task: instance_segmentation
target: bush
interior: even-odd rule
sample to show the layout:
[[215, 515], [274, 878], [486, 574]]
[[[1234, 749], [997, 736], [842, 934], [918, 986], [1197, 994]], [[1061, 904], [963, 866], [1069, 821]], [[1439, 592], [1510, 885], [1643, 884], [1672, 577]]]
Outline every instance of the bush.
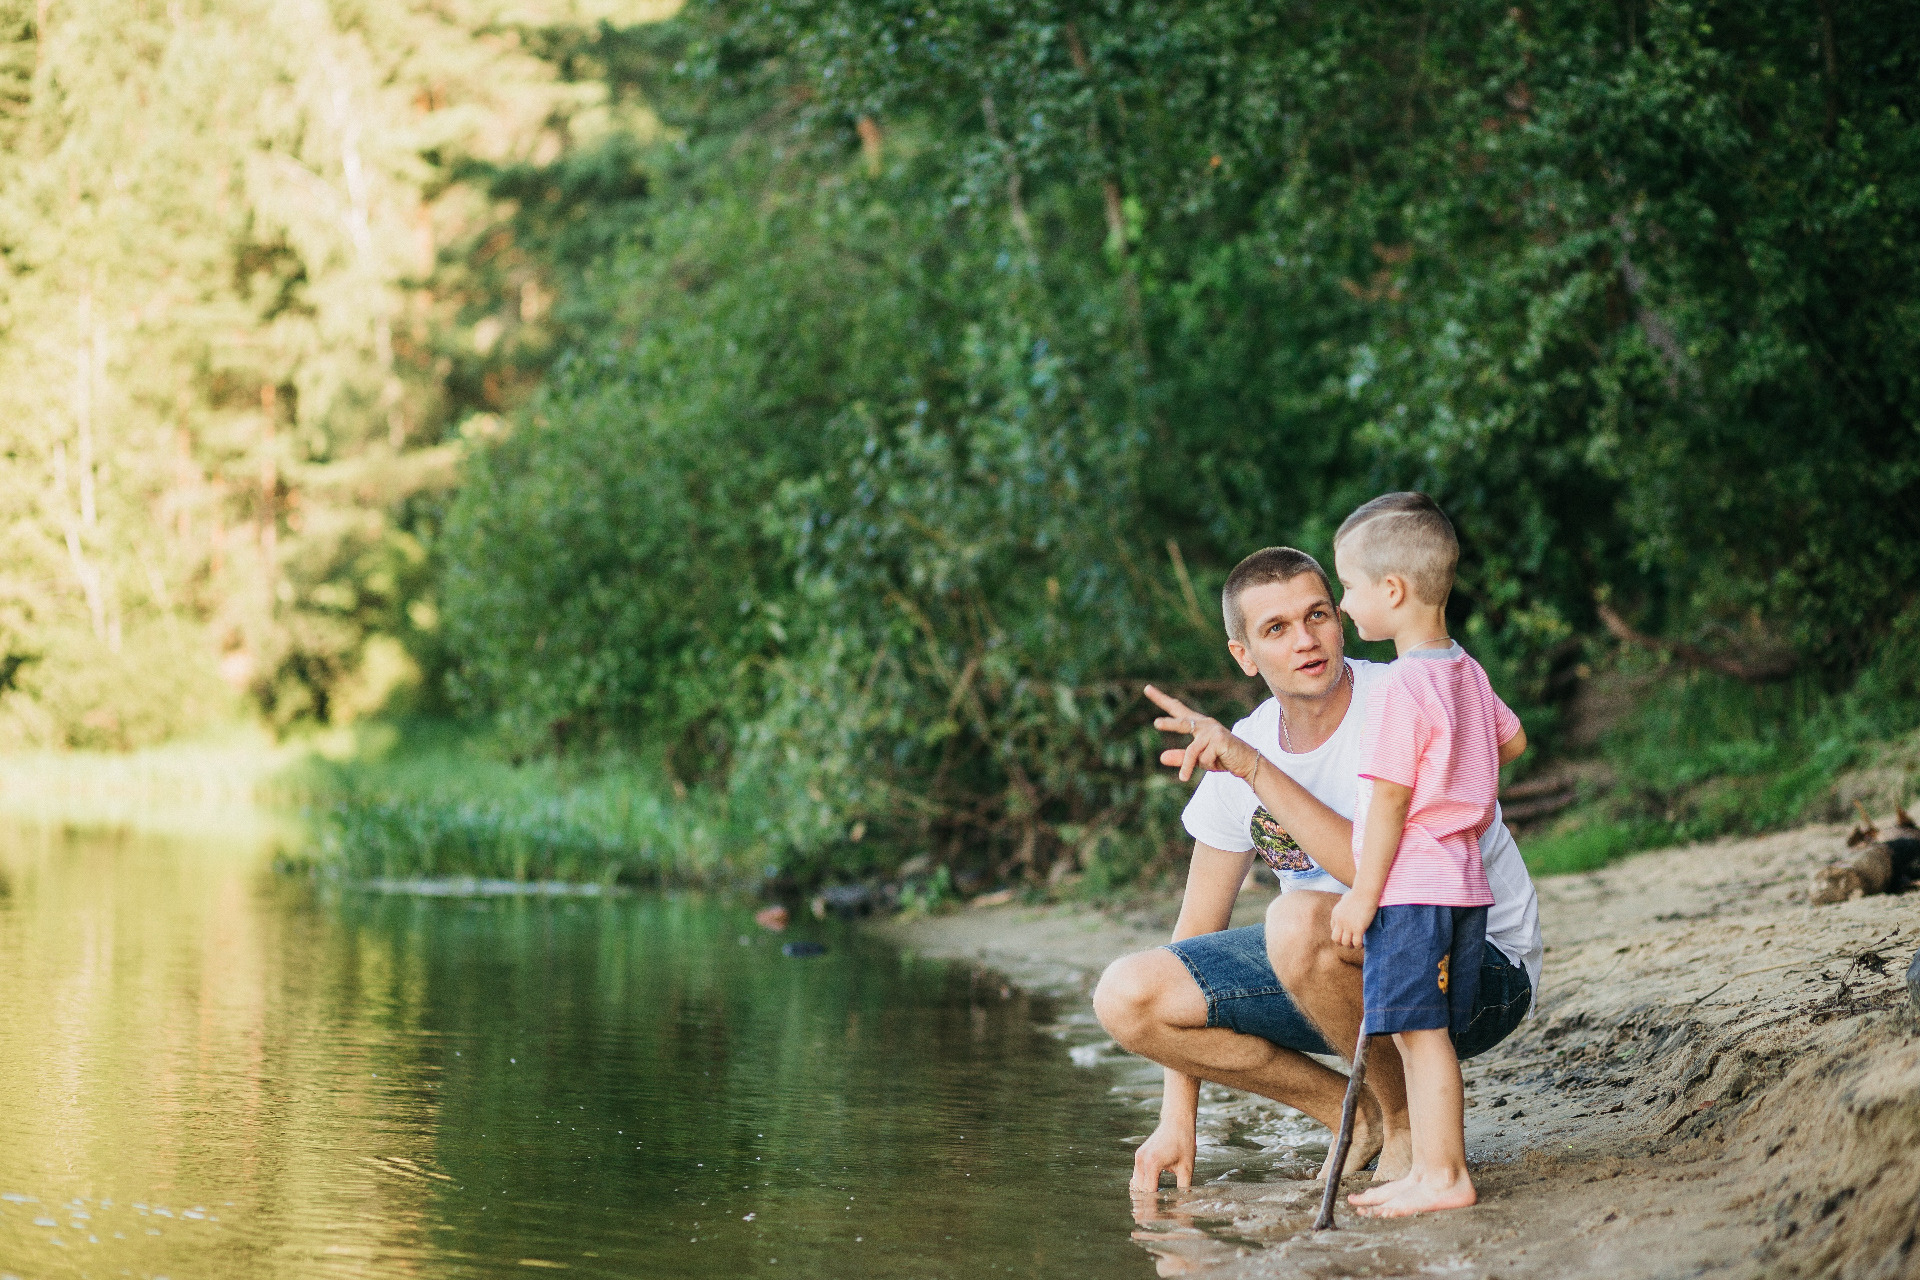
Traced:
[[1834, 14], [1770, 1], [1754, 9], [1363, 5], [1275, 15], [1223, 0], [1174, 8], [1117, 0], [1084, 10], [826, 0], [692, 4], [655, 44], [670, 141], [652, 149], [646, 210], [588, 278], [596, 339], [571, 353], [509, 436], [479, 451], [449, 523], [445, 618], [465, 706], [492, 716], [520, 754], [600, 746], [657, 751], [676, 781], [709, 787], [784, 865], [809, 876], [847, 873], [915, 849], [1003, 874], [1115, 876], [1177, 843], [1174, 794], [1148, 783], [1155, 744], [1137, 686], [1160, 679], [1230, 717], [1248, 688], [1226, 660], [1210, 594], [1245, 551], [1283, 541], [1325, 555], [1330, 531], [1355, 502], [1389, 488], [1423, 487], [1454, 515], [1466, 549], [1451, 619], [1544, 739], [1600, 628], [1597, 600], [1698, 658], [1760, 654], [1797, 677], [1757, 691], [1682, 680], [1640, 732], [1609, 747], [1647, 786], [1577, 858], [1644, 836], [1763, 826], [1809, 809], [1883, 714], [1867, 684], [1904, 687], [1896, 652], [1920, 576], [1920, 329], [1908, 322], [1920, 291], [1915, 80], [1920, 34], [1889, 4]]
[[755, 851], [730, 828], [724, 803], [703, 792], [677, 798], [661, 785], [659, 772], [628, 759], [605, 755], [589, 765], [568, 765], [549, 760], [513, 765], [472, 740], [415, 732], [382, 752], [368, 752], [340, 762], [313, 755], [280, 785], [302, 802], [318, 858], [353, 879], [463, 877], [634, 884], [693, 883], [753, 876]]

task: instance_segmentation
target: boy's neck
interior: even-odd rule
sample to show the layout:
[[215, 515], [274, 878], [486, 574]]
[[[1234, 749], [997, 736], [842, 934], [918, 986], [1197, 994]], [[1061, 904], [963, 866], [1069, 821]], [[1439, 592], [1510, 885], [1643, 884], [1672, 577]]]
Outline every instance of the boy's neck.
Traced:
[[1410, 601], [1395, 613], [1405, 613], [1405, 618], [1394, 618], [1395, 626], [1391, 633], [1381, 638], [1392, 640], [1396, 647], [1396, 657], [1402, 657], [1417, 649], [1427, 648], [1438, 649], [1442, 640], [1451, 643], [1445, 619], [1444, 605], [1432, 606]]

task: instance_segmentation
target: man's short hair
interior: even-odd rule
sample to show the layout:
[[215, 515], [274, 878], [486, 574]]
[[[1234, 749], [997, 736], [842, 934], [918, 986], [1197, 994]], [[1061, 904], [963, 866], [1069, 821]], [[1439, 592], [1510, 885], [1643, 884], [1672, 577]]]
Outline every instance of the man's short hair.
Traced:
[[1309, 554], [1290, 547], [1268, 547], [1248, 555], [1229, 574], [1222, 592], [1223, 619], [1230, 638], [1244, 645], [1247, 639], [1245, 618], [1240, 606], [1240, 596], [1251, 587], [1287, 582], [1305, 573], [1317, 576], [1331, 603], [1333, 599], [1331, 583], [1321, 564]]
[[1459, 543], [1451, 522], [1432, 499], [1419, 492], [1396, 492], [1383, 495], [1360, 506], [1342, 523], [1333, 540], [1336, 551], [1347, 542], [1355, 563], [1374, 583], [1391, 574], [1402, 576], [1415, 596], [1428, 605], [1445, 604], [1454, 583], [1459, 554]]

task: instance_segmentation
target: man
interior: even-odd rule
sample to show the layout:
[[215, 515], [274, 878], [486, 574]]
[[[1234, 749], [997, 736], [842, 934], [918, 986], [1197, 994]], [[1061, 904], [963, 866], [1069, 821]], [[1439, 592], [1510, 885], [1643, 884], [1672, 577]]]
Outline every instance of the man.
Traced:
[[[1229, 576], [1221, 598], [1230, 652], [1248, 676], [1261, 676], [1274, 696], [1229, 731], [1151, 686], [1146, 692], [1166, 713], [1155, 727], [1193, 735], [1188, 747], [1161, 755], [1186, 781], [1197, 767], [1206, 771], [1183, 817], [1196, 843], [1172, 946], [1121, 958], [1108, 968], [1095, 993], [1095, 1011], [1118, 1044], [1167, 1067], [1160, 1124], [1136, 1152], [1133, 1190], [1151, 1193], [1168, 1170], [1182, 1189], [1192, 1181], [1199, 1081], [1208, 1080], [1282, 1101], [1332, 1128], [1338, 1123], [1346, 1078], [1310, 1057], [1356, 1042], [1361, 1013], [1361, 951], [1332, 942], [1330, 912], [1355, 875], [1350, 834], [1368, 689], [1386, 667], [1345, 658], [1342, 620], [1323, 569], [1310, 555], [1288, 548], [1269, 548], [1248, 557]], [[1524, 1018], [1538, 985], [1541, 953], [1536, 896], [1518, 851], [1497, 813], [1479, 845], [1495, 901], [1489, 911], [1478, 1002], [1457, 1052], [1464, 1059], [1493, 1046]], [[1404, 1084], [1397, 1055], [1389, 1042], [1370, 1048], [1367, 1096], [1359, 1112], [1346, 1174], [1378, 1158], [1377, 1180], [1405, 1175], [1411, 1154]], [[1282, 883], [1263, 926], [1227, 929], [1232, 905], [1257, 849]]]

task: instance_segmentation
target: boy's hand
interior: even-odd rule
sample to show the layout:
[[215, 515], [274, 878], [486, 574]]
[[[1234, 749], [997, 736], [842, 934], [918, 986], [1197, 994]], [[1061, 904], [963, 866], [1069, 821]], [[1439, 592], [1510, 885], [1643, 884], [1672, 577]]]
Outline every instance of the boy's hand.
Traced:
[[1367, 901], [1355, 891], [1350, 890], [1342, 895], [1331, 914], [1331, 940], [1342, 946], [1358, 949], [1363, 946], [1364, 935], [1377, 913], [1377, 904]]

